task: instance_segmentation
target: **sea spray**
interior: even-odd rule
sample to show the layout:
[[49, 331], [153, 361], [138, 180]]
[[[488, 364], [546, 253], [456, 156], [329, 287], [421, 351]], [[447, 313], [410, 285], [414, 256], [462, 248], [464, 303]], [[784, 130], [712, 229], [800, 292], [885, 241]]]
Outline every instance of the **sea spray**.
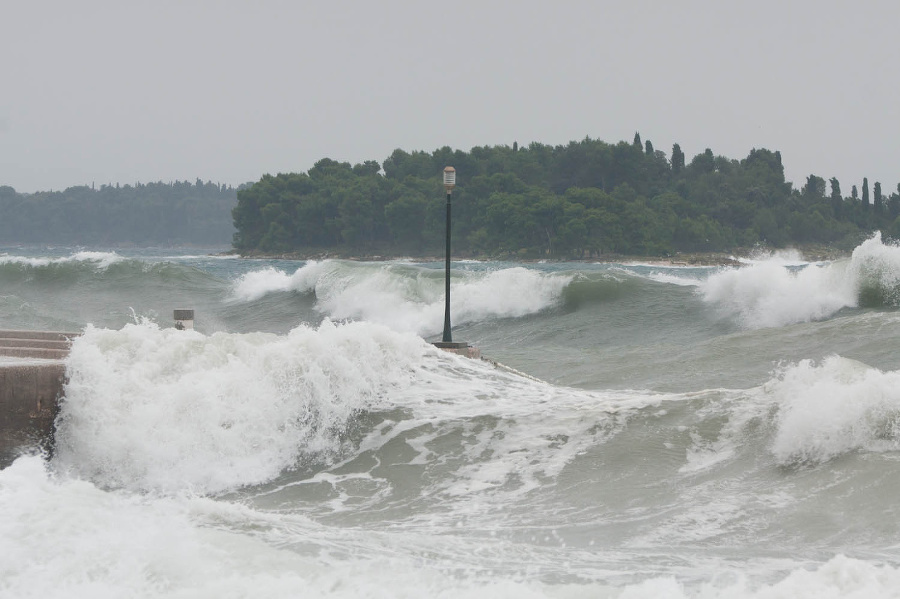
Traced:
[[881, 233], [877, 232], [873, 237], [865, 241], [852, 252], [850, 270], [858, 285], [858, 302], [860, 306], [872, 308], [889, 307], [900, 307], [900, 246], [893, 244], [886, 244], [881, 242]]
[[219, 333], [209, 336], [193, 331], [164, 330], [153, 324], [128, 325], [118, 331], [89, 327], [74, 343], [66, 362], [69, 379], [58, 423], [56, 464], [106, 486], [167, 492], [188, 489], [201, 493], [216, 493], [242, 485], [260, 483], [295, 465], [301, 457], [326, 456], [340, 452], [343, 429], [355, 414], [377, 404], [385, 387], [404, 384], [427, 347], [419, 338], [401, 335], [373, 324], [335, 325], [327, 320], [315, 330], [301, 325], [286, 336], [257, 333], [242, 335]]
[[842, 308], [854, 305], [856, 300], [856, 282], [846, 276], [846, 266], [842, 264], [832, 264], [824, 267], [808, 266], [798, 270], [791, 270], [779, 262], [760, 261], [749, 266], [725, 270], [710, 276], [701, 287], [704, 300], [720, 309], [723, 314], [735, 316], [744, 328], [760, 328], [784, 326], [789, 324], [817, 320], [831, 315]]
[[743, 327], [752, 329], [783, 326], [829, 318], [843, 308], [897, 306], [900, 299], [900, 247], [882, 242], [879, 232], [855, 249], [850, 258], [822, 264], [799, 263], [794, 257], [777, 254], [748, 261], [748, 266], [732, 269], [725, 269], [711, 275], [700, 287], [703, 299], [727, 316], [736, 318]]
[[772, 251], [761, 249], [754, 250], [748, 257], [734, 258], [739, 262], [746, 265], [759, 264], [757, 263], [777, 264], [787, 267], [800, 267], [809, 264], [808, 260], [804, 259], [802, 254], [799, 250], [792, 248], [787, 248]]
[[818, 365], [809, 360], [784, 368], [776, 378], [765, 386], [765, 392], [777, 402], [776, 430], [772, 444], [772, 451], [780, 464], [804, 463], [818, 464], [853, 451], [895, 451], [900, 449], [900, 372], [883, 372], [853, 360], [831, 356]]
[[319, 276], [326, 271], [326, 263], [311, 261], [298, 268], [292, 275], [271, 266], [243, 274], [235, 283], [233, 293], [235, 299], [242, 302], [249, 302], [257, 300], [270, 293], [290, 291], [305, 293], [314, 291]]

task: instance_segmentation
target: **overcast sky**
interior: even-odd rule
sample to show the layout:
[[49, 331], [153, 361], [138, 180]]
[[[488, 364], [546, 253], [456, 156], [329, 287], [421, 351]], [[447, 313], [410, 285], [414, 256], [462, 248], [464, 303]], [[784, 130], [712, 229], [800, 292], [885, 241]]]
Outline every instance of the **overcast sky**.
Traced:
[[444, 145], [467, 151], [475, 146], [538, 142], [555, 145], [589, 137], [610, 142], [631, 141], [636, 131], [668, 155], [677, 141], [689, 159], [709, 146], [715, 154], [739, 159], [759, 147], [781, 151], [787, 176], [799, 189], [808, 174], [839, 178], [845, 195], [865, 176], [892, 192], [900, 179], [900, 61], [900, 3], [893, 1], [587, 1], [271, 1], [8, 0], [0, 8], [0, 183], [28, 192], [80, 185], [204, 179], [237, 185], [269, 173], [306, 171], [322, 156], [353, 163], [371, 159], [381, 162], [395, 149], [431, 151]]

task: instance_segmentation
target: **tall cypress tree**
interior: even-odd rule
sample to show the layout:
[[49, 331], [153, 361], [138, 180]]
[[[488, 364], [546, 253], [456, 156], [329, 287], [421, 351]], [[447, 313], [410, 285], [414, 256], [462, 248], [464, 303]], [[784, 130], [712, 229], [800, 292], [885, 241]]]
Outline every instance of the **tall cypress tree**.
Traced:
[[862, 187], [862, 201], [864, 208], [868, 208], [870, 204], [869, 199], [869, 191], [867, 178], [864, 177]]
[[685, 162], [685, 156], [681, 149], [679, 143], [673, 144], [671, 161], [672, 171], [677, 174], [683, 170]]
[[834, 214], [837, 218], [841, 216], [843, 205], [843, 198], [841, 193], [840, 184], [837, 178], [834, 177], [830, 179], [831, 191], [831, 201]]

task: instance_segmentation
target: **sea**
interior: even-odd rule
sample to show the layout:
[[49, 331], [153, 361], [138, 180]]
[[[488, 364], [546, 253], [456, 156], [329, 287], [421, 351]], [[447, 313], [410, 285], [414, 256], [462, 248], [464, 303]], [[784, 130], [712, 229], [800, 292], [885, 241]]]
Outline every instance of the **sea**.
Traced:
[[[795, 251], [760, 252], [731, 266], [642, 263], [453, 261], [451, 275], [452, 336], [480, 349], [485, 361], [435, 349], [443, 331], [444, 262], [378, 261], [245, 259], [209, 250], [0, 247], [0, 328], [75, 331], [52, 451], [27, 446], [0, 468], [0, 598], [560, 598], [900, 598], [900, 248], [874, 235], [844, 258], [812, 263]], [[172, 318], [175, 309], [195, 310], [194, 330], [178, 330]]]

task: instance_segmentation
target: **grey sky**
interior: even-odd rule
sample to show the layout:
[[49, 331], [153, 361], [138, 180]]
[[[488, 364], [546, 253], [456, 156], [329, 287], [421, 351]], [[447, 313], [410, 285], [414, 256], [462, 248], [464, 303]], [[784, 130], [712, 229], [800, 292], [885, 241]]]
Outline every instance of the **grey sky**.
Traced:
[[369, 159], [382, 161], [396, 148], [431, 151], [445, 145], [468, 151], [472, 146], [538, 142], [556, 145], [588, 136], [610, 142], [632, 139], [635, 131], [668, 155], [677, 141], [689, 159], [709, 146], [715, 153], [741, 159], [755, 146], [781, 151], [789, 180], [799, 188], [808, 174], [839, 178], [845, 194], [865, 176], [892, 192], [900, 179], [900, 130], [897, 55], [900, 3], [890, 1], [620, 2], [457, 1], [311, 2], [256, 0], [252, 2], [7, 0], [0, 7], [0, 183], [28, 192], [80, 185], [202, 179], [234, 184], [257, 180], [264, 173], [307, 171], [322, 156], [353, 163]]

